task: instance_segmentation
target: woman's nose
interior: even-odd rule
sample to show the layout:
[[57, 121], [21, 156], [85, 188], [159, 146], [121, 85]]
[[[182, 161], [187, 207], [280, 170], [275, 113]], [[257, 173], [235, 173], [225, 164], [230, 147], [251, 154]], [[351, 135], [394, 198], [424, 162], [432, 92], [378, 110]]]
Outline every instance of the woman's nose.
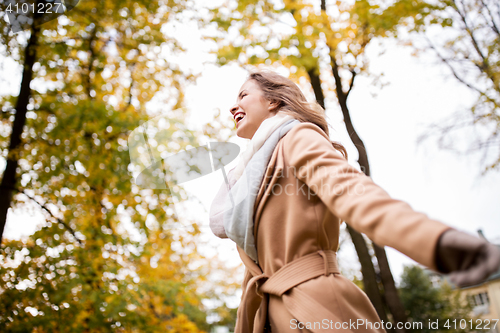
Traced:
[[238, 104], [236, 104], [230, 108], [230, 113], [234, 116], [235, 113], [239, 108]]

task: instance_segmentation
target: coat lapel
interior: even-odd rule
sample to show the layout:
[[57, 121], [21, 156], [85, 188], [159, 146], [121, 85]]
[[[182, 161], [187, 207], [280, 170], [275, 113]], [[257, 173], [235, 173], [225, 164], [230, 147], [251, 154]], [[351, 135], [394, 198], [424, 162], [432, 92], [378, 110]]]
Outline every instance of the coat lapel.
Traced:
[[255, 201], [254, 210], [254, 239], [257, 240], [257, 233], [260, 216], [262, 212], [264, 206], [271, 193], [273, 186], [279, 178], [282, 172], [284, 163], [283, 158], [279, 158], [282, 153], [282, 139], [280, 139], [275, 148], [269, 162], [266, 170], [263, 177], [264, 177]]

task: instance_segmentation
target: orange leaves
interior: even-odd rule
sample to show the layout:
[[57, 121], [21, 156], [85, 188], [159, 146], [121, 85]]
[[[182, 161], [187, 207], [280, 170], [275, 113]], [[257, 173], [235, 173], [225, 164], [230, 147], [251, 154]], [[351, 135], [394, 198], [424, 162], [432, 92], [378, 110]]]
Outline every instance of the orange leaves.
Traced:
[[[80, 331], [103, 332], [115, 331], [164, 332], [166, 324], [174, 332], [198, 332], [209, 327], [206, 321], [207, 311], [200, 300], [209, 293], [203, 272], [208, 271], [209, 262], [197, 249], [199, 229], [185, 227], [172, 212], [172, 198], [163, 191], [140, 191], [132, 180], [127, 142], [128, 133], [150, 117], [146, 108], [155, 97], [165, 109], [183, 105], [185, 85], [197, 77], [179, 68], [173, 56], [182, 57], [183, 49], [177, 39], [161, 30], [162, 26], [185, 18], [181, 14], [188, 4], [184, 1], [138, 1], [120, 0], [112, 2], [92, 1], [81, 2], [65, 20], [55, 21], [40, 36], [39, 59], [34, 67], [36, 79], [22, 149], [18, 152], [23, 161], [19, 173], [23, 180], [19, 185], [32, 199], [17, 195], [17, 207], [27, 207], [33, 199], [46, 208], [47, 223], [26, 241], [9, 242], [0, 255], [0, 294], [10, 300], [0, 305], [0, 326], [25, 331], [76, 332]], [[183, 135], [183, 145], [196, 145], [196, 134], [187, 130], [183, 123], [185, 114], [181, 112], [171, 119], [172, 128]], [[198, 289], [200, 284], [206, 289], [202, 293]], [[173, 230], [172, 224], [182, 227]], [[25, 281], [26, 288], [18, 281]]]

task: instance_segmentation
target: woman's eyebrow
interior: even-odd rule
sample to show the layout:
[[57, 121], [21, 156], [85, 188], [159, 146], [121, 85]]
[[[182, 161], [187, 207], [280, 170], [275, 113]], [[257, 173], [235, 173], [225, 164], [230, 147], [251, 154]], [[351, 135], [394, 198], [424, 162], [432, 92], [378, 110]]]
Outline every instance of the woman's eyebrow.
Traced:
[[245, 89], [241, 91], [238, 96], [238, 99], [240, 99], [243, 93], [246, 92], [246, 89]]

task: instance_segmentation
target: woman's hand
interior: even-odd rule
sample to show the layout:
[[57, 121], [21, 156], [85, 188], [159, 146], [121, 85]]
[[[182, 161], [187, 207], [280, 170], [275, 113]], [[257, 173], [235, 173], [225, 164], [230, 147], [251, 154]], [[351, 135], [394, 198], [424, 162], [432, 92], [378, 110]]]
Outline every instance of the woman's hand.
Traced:
[[490, 275], [498, 270], [500, 266], [500, 251], [498, 247], [482, 239], [454, 229], [449, 229], [442, 234], [439, 239], [436, 251], [436, 257], [438, 269], [442, 273], [449, 273], [450, 281], [460, 287], [468, 286], [478, 284], [487, 279]]

